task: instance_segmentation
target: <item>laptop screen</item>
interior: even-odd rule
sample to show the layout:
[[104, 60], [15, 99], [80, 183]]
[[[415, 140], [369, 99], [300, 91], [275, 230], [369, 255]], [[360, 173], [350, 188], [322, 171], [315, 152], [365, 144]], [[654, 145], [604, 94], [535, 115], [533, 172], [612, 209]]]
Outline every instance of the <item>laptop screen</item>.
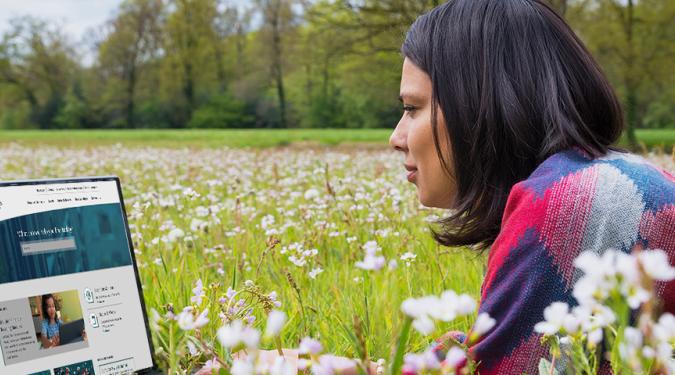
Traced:
[[113, 177], [89, 179], [0, 183], [0, 349], [1, 353], [0, 374], [123, 374], [153, 367], [151, 345], [141, 292], [117, 179]]

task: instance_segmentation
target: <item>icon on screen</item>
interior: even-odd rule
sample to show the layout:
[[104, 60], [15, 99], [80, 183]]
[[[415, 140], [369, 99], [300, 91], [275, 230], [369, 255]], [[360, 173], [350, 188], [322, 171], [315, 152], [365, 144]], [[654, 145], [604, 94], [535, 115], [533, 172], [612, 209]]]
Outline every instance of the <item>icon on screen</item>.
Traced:
[[91, 313], [89, 317], [91, 326], [95, 328], [97, 328], [99, 325], [97, 317], [95, 313]]
[[93, 303], [94, 301], [93, 293], [92, 292], [89, 288], [85, 288], [84, 291], [84, 299], [89, 303]]

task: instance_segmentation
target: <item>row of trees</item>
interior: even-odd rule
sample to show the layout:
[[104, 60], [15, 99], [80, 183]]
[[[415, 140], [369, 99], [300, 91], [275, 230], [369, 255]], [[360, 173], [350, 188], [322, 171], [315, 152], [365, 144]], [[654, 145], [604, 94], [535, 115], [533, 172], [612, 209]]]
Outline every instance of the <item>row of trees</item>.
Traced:
[[[14, 128], [265, 127], [393, 127], [401, 113], [397, 98], [401, 61], [399, 50], [405, 31], [417, 16], [442, 2], [438, 0], [252, 0], [249, 8], [243, 10], [223, 0], [126, 0], [110, 20], [76, 44], [54, 23], [29, 17], [15, 18], [0, 40], [0, 128]], [[670, 65], [675, 54], [675, 2], [666, 0], [548, 0], [569, 21], [601, 63], [623, 99], [629, 125], [633, 127], [654, 127], [675, 126], [675, 79]], [[93, 56], [93, 64], [81, 63], [88, 56]]]

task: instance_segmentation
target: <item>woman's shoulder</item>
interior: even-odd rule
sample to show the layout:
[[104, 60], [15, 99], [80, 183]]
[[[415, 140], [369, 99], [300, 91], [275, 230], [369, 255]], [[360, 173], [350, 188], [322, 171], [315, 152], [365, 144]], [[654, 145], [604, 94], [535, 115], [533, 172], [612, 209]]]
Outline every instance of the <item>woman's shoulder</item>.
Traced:
[[510, 192], [504, 213], [500, 235], [495, 243], [504, 254], [510, 254], [515, 247], [527, 243], [533, 247], [539, 246], [551, 258], [565, 278], [570, 282], [573, 269], [572, 260], [582, 251], [590, 250], [600, 253], [609, 248], [629, 251], [639, 242], [647, 248], [662, 248], [675, 257], [675, 178], [668, 172], [656, 166], [641, 156], [613, 151], [600, 158], [592, 158], [578, 150], [569, 150], [552, 155], [547, 159], [526, 179], [515, 185]]
[[[611, 195], [619, 191], [626, 193], [621, 195], [625, 200], [627, 193], [632, 193], [633, 200], [642, 200], [648, 208], [655, 208], [669, 203], [675, 205], [675, 176], [640, 155], [612, 150], [602, 157], [594, 158], [577, 148], [572, 148], [552, 155], [542, 162], [527, 179], [518, 184], [520, 188], [528, 189], [538, 197], [544, 196], [547, 192], [564, 187], [568, 189], [574, 189], [578, 194], [589, 195], [605, 194]], [[556, 196], [551, 198], [561, 199], [565, 196]]]

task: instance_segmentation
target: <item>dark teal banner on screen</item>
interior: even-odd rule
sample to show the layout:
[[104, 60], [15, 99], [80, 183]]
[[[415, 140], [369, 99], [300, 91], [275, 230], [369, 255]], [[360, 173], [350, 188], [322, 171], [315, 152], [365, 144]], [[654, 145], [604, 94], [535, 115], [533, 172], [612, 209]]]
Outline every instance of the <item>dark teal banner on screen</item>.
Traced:
[[36, 213], [5, 220], [0, 222], [0, 283], [6, 283], [103, 269], [127, 265], [131, 265], [131, 257], [127, 240], [123, 214], [119, 203], [77, 207]]

